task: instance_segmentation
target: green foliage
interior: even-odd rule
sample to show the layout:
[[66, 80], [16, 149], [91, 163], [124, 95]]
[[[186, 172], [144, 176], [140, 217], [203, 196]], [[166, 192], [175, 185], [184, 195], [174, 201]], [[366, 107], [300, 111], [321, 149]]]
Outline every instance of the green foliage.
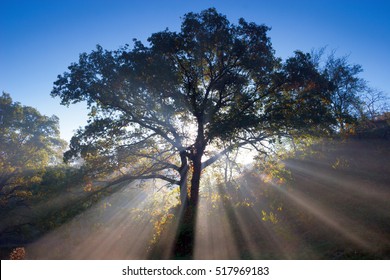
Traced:
[[154, 246], [159, 242], [163, 233], [169, 231], [169, 227], [173, 227], [174, 220], [177, 220], [177, 209], [180, 203], [178, 199], [177, 189], [169, 190], [164, 189], [160, 188], [157, 192], [153, 192], [149, 199], [143, 201], [140, 207], [135, 208], [131, 209], [131, 213], [135, 215], [134, 221], [140, 222], [144, 222], [145, 217], [149, 217], [149, 220], [147, 222], [153, 225], [153, 235], [148, 248], [151, 252]]
[[[78, 216], [79, 216], [105, 198], [121, 188], [121, 186], [116, 186], [109, 189], [104, 188], [96, 182], [92, 182], [85, 169], [73, 167], [65, 165], [47, 166], [40, 182], [30, 183], [29, 188], [29, 196], [23, 198], [23, 204], [17, 203], [7, 203], [0, 208], [0, 215], [3, 217], [0, 223], [0, 242], [2, 245], [2, 249], [16, 245], [25, 246], [48, 233], [70, 222]], [[101, 204], [104, 210], [110, 206], [110, 202], [106, 202]], [[21, 201], [21, 197], [16, 197], [10, 201]], [[93, 211], [94, 218], [99, 216], [98, 211]], [[94, 226], [100, 226], [96, 222]], [[62, 234], [67, 235], [66, 230]]]
[[48, 117], [40, 114], [36, 109], [13, 102], [9, 94], [3, 93], [0, 97], [0, 107], [2, 115], [2, 122], [0, 128], [0, 194], [2, 207], [6, 204], [11, 197], [23, 197], [31, 195], [30, 185], [41, 181], [46, 169], [48, 165], [58, 163], [65, 145], [65, 142], [59, 138], [58, 119], [56, 116]]

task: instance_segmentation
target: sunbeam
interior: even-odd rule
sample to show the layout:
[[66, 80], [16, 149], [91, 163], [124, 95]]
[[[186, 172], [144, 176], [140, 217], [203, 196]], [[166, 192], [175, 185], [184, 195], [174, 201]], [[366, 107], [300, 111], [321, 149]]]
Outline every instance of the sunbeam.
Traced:
[[[390, 245], [390, 241], [388, 233], [390, 213], [389, 203], [390, 197], [386, 176], [382, 171], [390, 165], [373, 152], [379, 147], [359, 144], [359, 152], [356, 156], [356, 144], [350, 142], [347, 150], [343, 143], [335, 144], [333, 153], [326, 151], [326, 158], [306, 157], [286, 160], [284, 166], [292, 174], [290, 180], [271, 179], [257, 172], [247, 172], [226, 185], [212, 180], [215, 185], [204, 188], [198, 213], [196, 250], [195, 259], [261, 258], [293, 259], [346, 258], [372, 258], [386, 252]], [[349, 159], [350, 166], [339, 167], [336, 163], [343, 157]], [[351, 154], [355, 156], [351, 161]], [[264, 183], [263, 178], [268, 179]]]
[[[381, 258], [388, 254], [390, 246], [389, 228], [390, 212], [390, 193], [388, 189], [387, 175], [382, 173], [388, 164], [388, 159], [373, 160], [379, 155], [371, 151], [364, 151], [359, 145], [360, 157], [355, 155], [355, 147], [351, 142], [346, 150], [341, 143], [341, 148], [332, 142], [333, 152], [325, 150], [322, 155], [300, 156], [285, 159], [283, 163], [272, 168], [281, 168], [274, 179], [269, 171], [252, 168], [233, 171], [234, 176], [223, 176], [223, 162], [214, 170], [205, 171], [200, 194], [200, 200], [196, 215], [193, 251], [191, 259], [308, 259]], [[147, 180], [142, 183], [137, 181], [118, 187], [108, 195], [102, 196], [91, 204], [88, 190], [78, 197], [68, 193], [51, 200], [51, 204], [46, 205], [47, 209], [65, 207], [69, 209], [78, 203], [90, 203], [84, 211], [25, 247], [25, 253], [29, 259], [162, 259], [183, 258], [175, 254], [180, 224], [186, 218], [184, 207], [180, 203], [178, 188], [167, 188], [162, 181]], [[38, 211], [43, 212], [45, 207], [41, 204]], [[346, 153], [354, 155], [353, 161]], [[366, 145], [366, 149], [375, 149]]]
[[[54, 230], [27, 247], [29, 257], [35, 259], [144, 259], [148, 258], [151, 243], [155, 233], [155, 220], [162, 217], [154, 217], [163, 214], [151, 211], [152, 207], [156, 209], [166, 209], [165, 205], [166, 201], [153, 201], [155, 192], [151, 186], [151, 182], [147, 183], [143, 188], [136, 188], [137, 182], [133, 182], [128, 186], [106, 198], [95, 205], [69, 222]], [[165, 188], [162, 192], [166, 192]]]

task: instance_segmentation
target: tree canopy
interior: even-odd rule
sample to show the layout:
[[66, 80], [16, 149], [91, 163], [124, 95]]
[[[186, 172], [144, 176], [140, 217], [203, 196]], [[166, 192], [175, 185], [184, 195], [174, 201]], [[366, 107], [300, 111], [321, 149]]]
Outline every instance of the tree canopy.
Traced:
[[193, 204], [197, 204], [201, 171], [223, 155], [248, 144], [259, 150], [267, 147], [267, 141], [297, 133], [328, 132], [335, 119], [331, 112], [331, 89], [329, 81], [316, 67], [309, 55], [298, 51], [284, 62], [276, 56], [267, 33], [271, 28], [240, 19], [237, 25], [231, 23], [213, 8], [197, 13], [189, 13], [184, 16], [180, 32], [164, 31], [152, 34], [146, 45], [136, 39], [132, 48], [128, 45], [114, 51], [105, 50], [100, 46], [89, 54], [82, 52], [78, 62], [69, 65], [69, 71], [59, 76], [52, 91], [52, 96], [60, 97], [63, 105], [86, 101], [90, 110], [88, 126], [78, 130], [71, 141], [70, 150], [64, 155], [67, 160], [81, 156], [96, 174], [111, 174], [114, 170], [118, 176], [114, 182], [137, 178], [158, 178], [181, 186], [182, 202], [186, 201], [188, 195]]
[[13, 101], [9, 94], [3, 93], [0, 97], [0, 106], [2, 122], [0, 128], [0, 194], [2, 203], [6, 203], [10, 197], [22, 196], [27, 194], [30, 185], [40, 181], [44, 172], [46, 167], [51, 163], [55, 163], [60, 157], [61, 153], [65, 146], [65, 142], [59, 138], [58, 118], [55, 116], [49, 117], [42, 115], [35, 109]]

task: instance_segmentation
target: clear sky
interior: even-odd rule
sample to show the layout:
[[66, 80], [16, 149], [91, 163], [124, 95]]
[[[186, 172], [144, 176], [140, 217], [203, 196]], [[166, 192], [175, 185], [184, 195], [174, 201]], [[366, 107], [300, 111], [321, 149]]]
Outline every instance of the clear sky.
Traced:
[[168, 28], [173, 31], [179, 30], [182, 16], [188, 12], [199, 12], [212, 6], [234, 23], [241, 17], [259, 24], [266, 24], [272, 28], [269, 34], [277, 55], [283, 58], [290, 56], [297, 49], [307, 52], [326, 46], [340, 56], [348, 55], [351, 63], [362, 65], [364, 71], [361, 76], [370, 82], [371, 86], [390, 94], [390, 1], [386, 0], [304, 0], [300, 1], [266, 0], [222, 0], [216, 1], [196, 0], [84, 0], [35, 0], [0, 0], [0, 90], [10, 93], [13, 100], [36, 108], [45, 115], [57, 115], [60, 119], [61, 137], [69, 142], [74, 130], [86, 123], [86, 112], [82, 105], [73, 105], [68, 108], [60, 105], [59, 99], [50, 98], [50, 92], [58, 74], [62, 74], [72, 62], [76, 62], [80, 53], [89, 52], [99, 43], [104, 48], [112, 50], [129, 43], [135, 38], [145, 41], [151, 34]]

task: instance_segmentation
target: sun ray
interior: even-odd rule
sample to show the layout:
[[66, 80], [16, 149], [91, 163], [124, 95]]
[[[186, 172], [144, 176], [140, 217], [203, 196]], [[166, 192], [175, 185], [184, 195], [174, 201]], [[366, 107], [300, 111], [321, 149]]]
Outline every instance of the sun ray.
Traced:
[[[150, 213], [150, 200], [153, 193], [151, 188], [139, 189], [134, 188], [135, 182], [119, 192], [113, 194], [78, 216], [68, 223], [50, 232], [26, 248], [30, 257], [40, 259], [144, 259], [148, 257], [148, 249], [154, 233], [154, 227], [152, 213]], [[161, 202], [157, 207], [163, 207]]]

